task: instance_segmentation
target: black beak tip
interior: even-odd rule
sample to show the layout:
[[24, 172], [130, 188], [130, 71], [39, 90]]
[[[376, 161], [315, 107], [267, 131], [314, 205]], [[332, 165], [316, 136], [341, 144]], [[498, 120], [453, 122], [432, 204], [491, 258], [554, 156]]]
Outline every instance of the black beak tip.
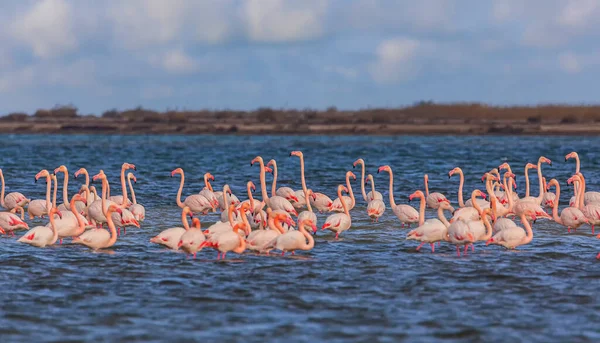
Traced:
[[569, 161], [567, 160], [569, 159], [565, 158], [565, 162]]
[[448, 175], [448, 179], [451, 179], [451, 177], [452, 176]]
[[292, 153], [291, 154], [290, 152], [289, 157], [292, 157]]
[[132, 169], [135, 171], [137, 171], [137, 168], [135, 167]]
[[379, 170], [378, 169], [377, 174], [379, 174]]
[[37, 178], [34, 177], [34, 183], [37, 183]]

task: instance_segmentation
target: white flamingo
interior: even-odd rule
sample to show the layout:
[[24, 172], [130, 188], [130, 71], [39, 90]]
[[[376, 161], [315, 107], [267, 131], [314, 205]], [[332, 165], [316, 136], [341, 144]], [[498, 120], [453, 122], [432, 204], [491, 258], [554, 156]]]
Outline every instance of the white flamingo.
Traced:
[[58, 239], [58, 233], [56, 227], [54, 223], [54, 217], [55, 213], [59, 218], [63, 218], [61, 212], [56, 208], [51, 208], [49, 214], [50, 226], [37, 226], [26, 232], [18, 241], [19, 242], [27, 244], [38, 247], [44, 247], [48, 245], [53, 245]]
[[[322, 230], [329, 230], [335, 233], [335, 238], [337, 241], [339, 234], [347, 230], [351, 227], [351, 217], [346, 203], [342, 201], [342, 205], [344, 209], [344, 213], [337, 213], [329, 216], [326, 220], [322, 227]], [[343, 185], [338, 185], [338, 198], [342, 198], [342, 191], [348, 192], [348, 189]]]
[[262, 157], [258, 156], [251, 161], [251, 166], [258, 161], [260, 168], [260, 177], [262, 198], [268, 206], [274, 210], [282, 210], [297, 217], [298, 214], [296, 210], [293, 206], [288, 200], [283, 197], [279, 196], [273, 196], [269, 198], [268, 193], [266, 187], [265, 172], [265, 168], [264, 163]]
[[[311, 205], [317, 210], [321, 213], [328, 211], [331, 206], [333, 202], [327, 195], [318, 192], [314, 192], [314, 199], [308, 199], [311, 201]], [[303, 153], [300, 151], [292, 151], [289, 156], [296, 156], [300, 158], [301, 178], [302, 188], [304, 194], [307, 189], [305, 178], [305, 171]], [[298, 196], [299, 192], [297, 190], [296, 195]], [[303, 193], [301, 196], [304, 197]], [[299, 196], [299, 200], [301, 199]]]
[[378, 173], [384, 171], [388, 172], [390, 177], [389, 186], [389, 199], [391, 208], [394, 213], [400, 221], [402, 225], [401, 224], [402, 229], [406, 223], [409, 228], [411, 224], [415, 224], [419, 222], [419, 214], [416, 209], [411, 206], [402, 204], [396, 205], [394, 200], [393, 189], [393, 173], [391, 167], [387, 165], [379, 167]]
[[189, 207], [185, 206], [182, 211], [181, 216], [181, 220], [183, 224], [183, 227], [174, 227], [166, 229], [162, 231], [157, 235], [151, 238], [150, 241], [152, 243], [163, 245], [173, 250], [178, 250], [179, 248], [178, 244], [182, 235], [189, 229], [189, 225], [186, 216], [190, 215], [190, 218], [193, 218], [193, 214]]

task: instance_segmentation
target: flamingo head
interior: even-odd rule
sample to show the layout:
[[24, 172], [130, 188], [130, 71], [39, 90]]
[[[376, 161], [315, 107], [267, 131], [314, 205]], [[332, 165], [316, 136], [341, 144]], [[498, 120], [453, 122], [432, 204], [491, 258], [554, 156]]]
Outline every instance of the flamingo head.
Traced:
[[422, 191], [418, 190], [417, 190], [409, 196], [409, 202], [413, 200], [413, 199], [418, 197], [419, 198], [424, 198], [424, 193]]
[[531, 163], [527, 163], [525, 168], [526, 170], [531, 169], [537, 169], [537, 165]]
[[76, 178], [81, 174], [86, 172], [86, 169], [85, 168], [81, 168], [74, 173], [74, 178]]
[[205, 175], [205, 176], [208, 181], [213, 181], [213, 182], [215, 181], [215, 177], [210, 173], [208, 171]]
[[92, 182], [98, 180], [98, 179], [102, 180], [106, 179], [106, 175], [104, 174], [103, 170], [100, 170], [100, 172], [92, 177]]
[[351, 177], [355, 180], [356, 180], [356, 176], [353, 172], [349, 171], [346, 174], [347, 177]]
[[252, 192], [255, 192], [256, 191], [256, 187], [254, 183], [251, 180], [250, 182], [249, 180], [248, 185], [250, 188]]
[[128, 173], [128, 178], [133, 180], [134, 183], [137, 183], [137, 179], [135, 175], [132, 173]]
[[450, 212], [454, 212], [454, 208], [451, 206], [450, 201], [446, 199], [440, 202], [439, 201], [439, 205], [442, 209], [452, 211]]
[[60, 166], [54, 170], [54, 174], [56, 174], [60, 172], [66, 173], [67, 171], [67, 170], [66, 166], [62, 165]]
[[455, 173], [457, 173], [461, 171], [461, 169], [457, 167], [455, 168], [450, 171], [449, 170], [448, 176], [449, 180]]
[[292, 156], [296, 156], [302, 158], [303, 158], [303, 153], [300, 151], [293, 151], [290, 153], [290, 157]]
[[250, 166], [253, 166], [255, 162], [256, 163], [259, 162], [257, 163], [263, 164], [263, 160], [262, 157], [258, 156], [256, 157], [250, 162]]
[[62, 215], [61, 211], [56, 208], [52, 208], [49, 213], [49, 217], [53, 216], [54, 214], [58, 215], [58, 217], [62, 219]]
[[269, 173], [273, 173], [273, 169], [267, 166], [266, 165], [264, 169], [265, 171], [265, 172]]
[[72, 197], [71, 202], [79, 201], [87, 205], [87, 199], [83, 196], [80, 194], [76, 194]]
[[542, 155], [539, 159], [539, 162], [544, 163], [546, 163], [550, 165], [551, 167], [552, 165], [552, 161], [549, 159], [543, 156]]
[[50, 176], [49, 172], [45, 169], [35, 175], [35, 182], [37, 182], [39, 178], [44, 177], [48, 177]]
[[276, 163], [277, 162], [273, 159], [272, 159], [268, 161], [266, 165], [266, 167], [268, 167], [273, 166], [275, 169]]
[[380, 166], [378, 169], [377, 173], [379, 173], [383, 171], [390, 172], [391, 170], [391, 168], [387, 165], [383, 165], [385, 166]]
[[565, 157], [565, 162], [569, 159], [574, 158], [578, 158], [578, 156], [577, 152], [572, 152], [568, 154]]
[[485, 200], [487, 197], [485, 193], [484, 193], [480, 190], [475, 190], [474, 193], [474, 195], [482, 198]]
[[502, 163], [497, 169], [500, 171], [506, 169], [510, 170], [510, 167], [508, 163], [506, 162]]
[[313, 201], [316, 201], [317, 199], [317, 195], [311, 190], [313, 189], [308, 189], [307, 192], [309, 195], [310, 196], [312, 197]]
[[172, 177], [177, 174], [183, 174], [183, 169], [181, 168], [177, 168], [171, 172], [171, 177]]
[[364, 160], [362, 159], [357, 159], [353, 164], [353, 168], [354, 168], [359, 164], [364, 165]]

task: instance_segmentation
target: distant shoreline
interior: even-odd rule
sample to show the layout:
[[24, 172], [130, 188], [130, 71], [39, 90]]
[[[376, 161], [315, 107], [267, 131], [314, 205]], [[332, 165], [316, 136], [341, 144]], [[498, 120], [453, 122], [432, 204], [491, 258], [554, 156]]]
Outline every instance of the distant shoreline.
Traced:
[[332, 108], [322, 111], [310, 110], [284, 110], [263, 108], [252, 111], [176, 111], [158, 112], [140, 108], [119, 112], [115, 110], [107, 111], [101, 116], [79, 115], [76, 108], [69, 106], [56, 107], [50, 110], [38, 110], [35, 114], [15, 113], [0, 117], [0, 134], [109, 134], [184, 135], [207, 134], [250, 135], [275, 135], [279, 134], [298, 135], [379, 135], [383, 136], [404, 135], [600, 135], [600, 106], [547, 105], [532, 107], [495, 107], [479, 104], [445, 104], [419, 103], [414, 106], [392, 109], [366, 109], [355, 111], [342, 111]]

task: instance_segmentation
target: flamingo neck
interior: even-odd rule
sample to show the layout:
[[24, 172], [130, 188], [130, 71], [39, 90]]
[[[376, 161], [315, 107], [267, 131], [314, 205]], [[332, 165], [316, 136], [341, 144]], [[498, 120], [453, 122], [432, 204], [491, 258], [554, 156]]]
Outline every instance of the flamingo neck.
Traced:
[[52, 176], [53, 188], [53, 196], [52, 207], [54, 207], [56, 208], [57, 195], [58, 187], [57, 183], [57, 179], [55, 175]]
[[187, 217], [188, 212], [186, 211], [182, 211], [181, 219], [185, 230], [188, 231], [190, 228]]
[[46, 177], [47, 186], [46, 199], [46, 213], [50, 213], [50, 211], [52, 207], [51, 197], [52, 179], [50, 175], [49, 175], [47, 176]]
[[505, 193], [507, 197], [508, 205], [508, 212], [511, 212], [513, 208], [514, 204], [513, 197], [513, 189], [512, 189], [514, 180], [510, 176], [508, 183], [508, 185], [505, 177], [504, 181]]
[[583, 209], [585, 205], [585, 199], [586, 184], [585, 179], [581, 173], [580, 177], [581, 181], [581, 186], [580, 184], [581, 189], [579, 191], [579, 196], [580, 198], [579, 203], [580, 209]]
[[[348, 207], [346, 203], [343, 199], [342, 196], [341, 189], [338, 188], [338, 197], [341, 201], [344, 212], [347, 216], [351, 219], [349, 212], [349, 211]], [[350, 191], [351, 193], [351, 190]]]
[[285, 232], [285, 231], [282, 225], [282, 221], [279, 219], [275, 219], [277, 218], [273, 219], [273, 224], [276, 229], [276, 230], [280, 232], [280, 234], [284, 234]]
[[458, 197], [459, 207], [463, 208], [465, 207], [463, 195], [464, 179], [464, 175], [462, 170], [460, 168], [458, 172], [459, 174], [460, 180], [459, 184]]
[[233, 225], [234, 221], [234, 217], [233, 214], [235, 209], [234, 206], [228, 206], [228, 218], [230, 225], [234, 226]]
[[259, 161], [260, 169], [260, 173], [261, 191], [262, 197], [266, 204], [270, 207], [270, 203], [268, 194], [266, 186], [265, 173], [265, 168], [264, 163], [261, 158]]
[[560, 185], [556, 182], [552, 183], [550, 184], [554, 184], [556, 189], [556, 193], [555, 200], [553, 204], [553, 208], [552, 213], [553, 218], [556, 223], [563, 225], [563, 223], [561, 219], [558, 214], [558, 208], [560, 196]]
[[394, 200], [393, 189], [393, 173], [390, 167], [389, 172], [390, 177], [389, 184], [389, 199], [392, 209], [396, 208], [396, 204]]
[[225, 204], [225, 210], [228, 211], [230, 206], [229, 202], [229, 198], [227, 192], [228, 189], [229, 191], [229, 188], [226, 184], [223, 188], [223, 200]]
[[120, 207], [124, 208], [127, 207], [128, 202], [127, 193], [127, 189], [125, 177], [125, 172], [127, 168], [123, 167], [122, 166], [121, 175], [121, 179], [122, 193], [123, 199], [122, 206]]
[[521, 213], [520, 219], [526, 231], [526, 237], [524, 237], [521, 243], [522, 244], [526, 244], [530, 243], [533, 239], [533, 233], [532, 228], [526, 217], [524, 212], [522, 215]]
[[580, 160], [578, 155], [575, 156], [576, 162], [576, 173], [574, 174], [578, 174], [580, 171]]
[[304, 192], [305, 199], [306, 201], [307, 209], [309, 212], [313, 212], [312, 209], [312, 207], [310, 203], [310, 198], [312, 195], [312, 190], [307, 190], [305, 191]]
[[137, 204], [135, 193], [131, 182], [131, 178], [129, 176], [128, 178], [128, 186], [129, 186], [132, 199], [133, 204]]
[[94, 195], [96, 199], [100, 197], [98, 196], [96, 188], [94, 186], [90, 186], [92, 187], [89, 187], [89, 192], [94, 194]]
[[271, 190], [271, 195], [272, 197], [276, 196], [276, 184], [278, 176], [278, 172], [277, 163], [273, 160], [272, 164], [273, 168], [273, 180]]
[[106, 201], [108, 185], [108, 182], [105, 177], [103, 178], [102, 179], [102, 196], [101, 201], [102, 213], [108, 218], [107, 214], [106, 216], [107, 206]]
[[176, 202], [177, 204], [180, 208], [184, 208], [185, 205], [181, 202], [181, 196], [184, 184], [184, 182], [185, 178], [184, 173], [182, 169], [180, 174], [181, 176], [180, 184], [176, 198]]
[[529, 170], [528, 166], [526, 166], [524, 172], [526, 187], [526, 192], [525, 197], [529, 197], [530, 195], [530, 183], [528, 174], [528, 170]]
[[85, 224], [84, 219], [80, 213], [78, 213], [75, 203], [74, 196], [70, 203], [70, 207], [71, 211], [75, 216], [79, 227], [79, 229], [75, 235], [73, 236], [78, 236], [84, 233], [85, 231]]
[[112, 215], [113, 211], [109, 209], [106, 213], [107, 222], [110, 232], [110, 238], [109, 240], [104, 247], [105, 248], [106, 248], [110, 247], [116, 243], [117, 239], [117, 234], [114, 222], [113, 223]]
[[419, 195], [420, 200], [419, 211], [419, 226], [420, 226], [424, 225], [425, 217], [426, 200], [424, 195], [420, 196]]
[[472, 199], [472, 205], [477, 211], [480, 215], [481, 216], [482, 214], [482, 210], [478, 203], [477, 204], [477, 199], [476, 192], [477, 192], [476, 190], [472, 192], [471, 201]]
[[497, 200], [492, 185], [492, 180], [488, 178], [486, 181], [486, 190], [490, 198], [490, 205]]
[[303, 191], [306, 192], [307, 190], [307, 188], [305, 180], [305, 167], [304, 162], [303, 155], [301, 155], [300, 158], [301, 177], [301, 182]]
[[51, 245], [55, 243], [58, 239], [58, 232], [56, 228], [55, 223], [54, 215], [49, 215], [50, 225], [53, 234], [52, 237], [51, 241], [48, 243]]
[[239, 244], [236, 248], [232, 249], [232, 251], [239, 254], [243, 253], [246, 249], [246, 240], [237, 234], [240, 226], [246, 225], [240, 223], [233, 228], [234, 233], [235, 232], [239, 239]]
[[[355, 205], [355, 199], [352, 188], [350, 182], [350, 175], [347, 175], [346, 178], [346, 184], [349, 191], [349, 195], [351, 199], [351, 207], [354, 207]], [[346, 202], [341, 198], [339, 199], [343, 202]]]
[[251, 232], [251, 227], [248, 220], [246, 213], [246, 210], [242, 209], [241, 214], [242, 217], [242, 221], [245, 226], [245, 228], [249, 229]]
[[493, 233], [491, 224], [490, 223], [487, 215], [483, 215], [482, 218], [484, 224], [486, 228], [486, 233], [483, 239], [483, 240], [487, 241], [488, 240], [492, 237], [492, 233]]
[[63, 184], [63, 202], [64, 206], [68, 209], [70, 209], [70, 203], [68, 195], [68, 183], [69, 179], [68, 172], [66, 169], [64, 173]]
[[[437, 211], [439, 220], [448, 228], [450, 225], [444, 214], [444, 209], [440, 206]], [[424, 203], [424, 197], [421, 197], [421, 202]], [[421, 217], [420, 218], [420, 225], [424, 225], [422, 224], [421, 223]], [[423, 211], [423, 218], [424, 216], [424, 209]], [[420, 215], [421, 216], [421, 212]]]
[[540, 204], [542, 202], [545, 191], [543, 185], [541, 164], [542, 164], [542, 160], [540, 158], [538, 161], [537, 170], [539, 182], [539, 194], [537, 198], [539, 200]]
[[[371, 176], [369, 179], [369, 180], [371, 184], [371, 189], [372, 197], [373, 199], [371, 200], [374, 200], [376, 189], [375, 191], [374, 178]], [[364, 185], [363, 186], [364, 188]]]
[[89, 187], [89, 183], [90, 179], [89, 174], [86, 169], [82, 168], [83, 169], [82, 172], [85, 176], [85, 184], [88, 188]]
[[252, 210], [253, 212], [254, 210], [254, 198], [253, 198], [251, 185], [249, 182], [247, 185], [247, 189], [249, 200], [250, 206]]
[[425, 174], [424, 179], [425, 190], [426, 192], [425, 194], [428, 198], [430, 193], [429, 194], [428, 181], [428, 176], [426, 175]]
[[364, 183], [365, 183], [365, 166], [363, 162], [359, 162], [361, 166], [361, 192], [365, 202], [369, 203], [369, 198], [368, 200], [367, 196]]
[[304, 241], [301, 250], [310, 250], [314, 248], [314, 243], [315, 245], [314, 238], [306, 231], [305, 227], [305, 224], [311, 220], [306, 219], [302, 221], [298, 227], [299, 232], [300, 231], [307, 241], [308, 242]]

